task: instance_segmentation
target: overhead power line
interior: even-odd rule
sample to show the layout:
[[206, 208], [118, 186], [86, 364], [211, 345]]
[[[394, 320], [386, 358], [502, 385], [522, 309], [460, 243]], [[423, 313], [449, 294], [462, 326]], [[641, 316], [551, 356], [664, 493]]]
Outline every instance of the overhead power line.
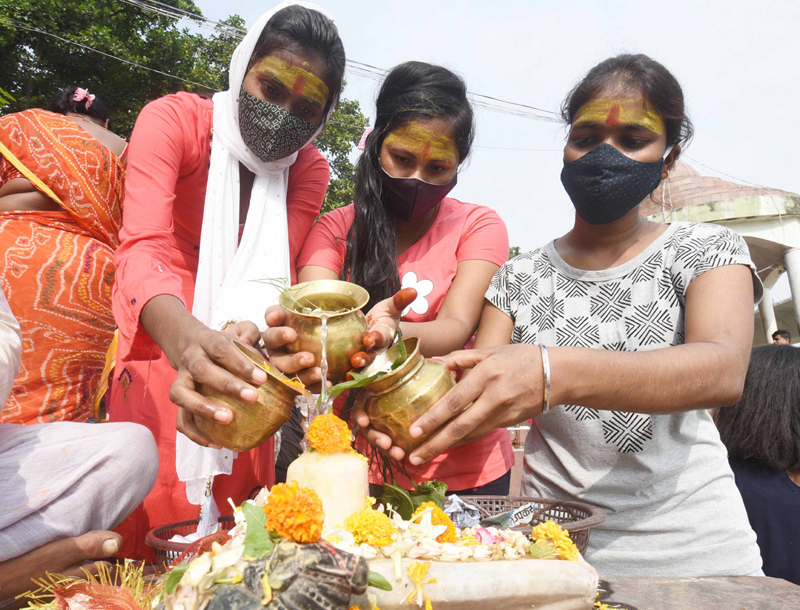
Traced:
[[[227, 31], [230, 35], [241, 39], [247, 34], [246, 30], [206, 18], [172, 6], [156, 0], [119, 0], [125, 3], [150, 12], [179, 20], [189, 21], [196, 25], [218, 32]], [[549, 122], [562, 122], [557, 112], [526, 104], [518, 103], [487, 95], [468, 92], [468, 96], [475, 107], [519, 117]], [[380, 80], [386, 75], [387, 71], [379, 67], [359, 61], [347, 59], [347, 69], [351, 74], [376, 80]], [[542, 116], [541, 112], [549, 116]]]
[[62, 37], [20, 22], [8, 17], [3, 17], [11, 22], [17, 27], [31, 31], [60, 40], [61, 41], [84, 49], [122, 62], [135, 67], [153, 72], [168, 77], [205, 88], [214, 91], [218, 90], [216, 88], [200, 83], [156, 69], [126, 59]]

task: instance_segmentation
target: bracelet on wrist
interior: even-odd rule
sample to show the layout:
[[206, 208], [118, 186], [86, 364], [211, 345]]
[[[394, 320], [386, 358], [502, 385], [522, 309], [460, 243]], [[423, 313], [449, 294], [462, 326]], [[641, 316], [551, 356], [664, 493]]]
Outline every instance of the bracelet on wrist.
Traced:
[[543, 373], [544, 380], [543, 387], [542, 414], [547, 413], [550, 409], [551, 372], [549, 358], [546, 346], [540, 344], [541, 355], [542, 359]]

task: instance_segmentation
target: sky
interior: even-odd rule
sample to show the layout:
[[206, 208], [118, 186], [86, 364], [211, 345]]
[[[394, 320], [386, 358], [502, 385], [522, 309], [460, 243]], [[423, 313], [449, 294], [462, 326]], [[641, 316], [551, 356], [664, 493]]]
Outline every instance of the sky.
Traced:
[[[555, 111], [571, 87], [596, 63], [621, 52], [645, 53], [664, 64], [680, 80], [696, 135], [683, 158], [703, 174], [731, 179], [720, 172], [748, 182], [800, 193], [796, 148], [800, 140], [800, 123], [797, 110], [800, 97], [800, 2], [793, 0], [567, 0], [442, 1], [438, 0], [316, 0], [335, 18], [348, 58], [386, 69], [409, 59], [441, 64], [461, 74], [472, 92]], [[569, 231], [575, 212], [560, 182], [565, 129], [559, 124], [478, 109], [476, 145], [451, 196], [464, 201], [493, 207], [507, 224], [511, 244], [529, 251]], [[250, 26], [260, 14], [278, 3], [271, 0], [194, 0], [207, 18], [218, 20], [238, 12]], [[348, 72], [344, 98], [359, 100], [364, 115], [373, 118], [378, 81]], [[773, 294], [778, 301], [789, 296], [788, 284], [783, 277]]]

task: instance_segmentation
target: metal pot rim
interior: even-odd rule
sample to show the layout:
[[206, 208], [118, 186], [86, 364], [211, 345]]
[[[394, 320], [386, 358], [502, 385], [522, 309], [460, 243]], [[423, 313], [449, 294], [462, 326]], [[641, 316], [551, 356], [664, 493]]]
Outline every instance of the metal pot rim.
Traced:
[[277, 375], [273, 372], [273, 366], [253, 347], [233, 338], [232, 342], [252, 363], [266, 372], [268, 377], [279, 382], [284, 386], [300, 395], [307, 394], [306, 390], [287, 382], [285, 378]]
[[369, 294], [364, 288], [356, 284], [340, 280], [325, 279], [305, 282], [289, 287], [282, 292], [279, 298], [279, 303], [283, 309], [295, 315], [307, 318], [320, 319], [323, 314], [308, 314], [296, 311], [287, 297], [290, 291], [300, 293], [305, 290], [304, 294], [293, 294], [294, 299], [311, 296], [321, 293], [338, 293], [344, 295], [352, 296], [356, 302], [355, 306], [343, 312], [333, 312], [326, 314], [329, 319], [348, 315], [360, 310], [369, 302]]

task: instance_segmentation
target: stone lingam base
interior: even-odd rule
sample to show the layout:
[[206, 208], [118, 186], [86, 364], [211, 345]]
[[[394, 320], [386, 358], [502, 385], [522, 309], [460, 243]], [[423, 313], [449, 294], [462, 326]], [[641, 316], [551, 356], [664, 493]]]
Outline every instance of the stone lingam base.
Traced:
[[[591, 610], [596, 599], [598, 576], [595, 570], [583, 560], [576, 561], [522, 559], [514, 561], [462, 562], [432, 562], [424, 580], [435, 578], [437, 582], [424, 585], [424, 593], [430, 597], [434, 610], [473, 610], [477, 608], [501, 608], [505, 610]], [[374, 559], [369, 561], [370, 570], [380, 573], [393, 587], [392, 592], [369, 588], [369, 594], [377, 594], [377, 604], [381, 610], [407, 610], [417, 608], [416, 604], [409, 605], [407, 598], [415, 589], [406, 572], [412, 560], [403, 559], [402, 580], [396, 582], [392, 560], [386, 559]], [[362, 610], [369, 610], [370, 606], [367, 596], [352, 597], [350, 602]]]

